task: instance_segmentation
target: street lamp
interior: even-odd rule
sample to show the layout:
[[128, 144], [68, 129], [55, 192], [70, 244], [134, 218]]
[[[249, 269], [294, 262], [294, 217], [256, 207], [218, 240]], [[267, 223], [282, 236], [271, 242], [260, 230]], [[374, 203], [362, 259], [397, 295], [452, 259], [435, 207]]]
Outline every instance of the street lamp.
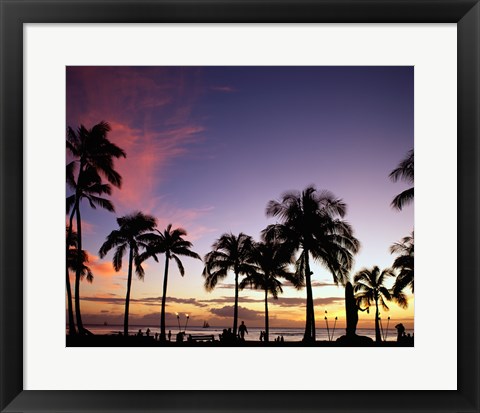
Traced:
[[177, 311], [176, 315], [179, 329], [179, 333], [181, 332], [180, 321], [179, 313]]
[[184, 332], [186, 332], [186, 328], [188, 324], [189, 318], [189, 314], [186, 314], [186, 321], [185, 325]]
[[329, 328], [327, 314], [327, 310], [325, 310], [325, 319], [324, 317], [326, 324], [328, 337], [328, 341], [331, 341], [330, 337]]

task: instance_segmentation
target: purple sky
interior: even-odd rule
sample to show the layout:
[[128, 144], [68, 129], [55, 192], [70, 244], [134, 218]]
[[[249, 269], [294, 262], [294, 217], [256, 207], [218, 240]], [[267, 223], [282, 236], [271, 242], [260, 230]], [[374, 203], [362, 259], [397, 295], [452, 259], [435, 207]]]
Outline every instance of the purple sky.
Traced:
[[[413, 230], [413, 205], [398, 213], [389, 206], [392, 198], [407, 187], [404, 183], [392, 183], [387, 176], [414, 145], [413, 67], [68, 67], [67, 72], [67, 125], [74, 127], [83, 124], [88, 127], [104, 119], [112, 124], [110, 139], [126, 150], [128, 159], [117, 161], [117, 166], [124, 178], [123, 190], [115, 190], [112, 199], [120, 216], [137, 209], [156, 215], [161, 229], [171, 222], [187, 230], [197, 252], [203, 256], [222, 233], [243, 231], [257, 239], [261, 230], [273, 220], [265, 218], [265, 206], [270, 199], [278, 199], [285, 190], [301, 190], [311, 183], [320, 189], [328, 189], [348, 203], [347, 219], [353, 226], [363, 248], [356, 260], [355, 271], [365, 266], [389, 267], [394, 261], [388, 247]], [[197, 319], [229, 320], [218, 316], [227, 304], [221, 298], [234, 295], [227, 287], [207, 294], [202, 287], [202, 264], [186, 258], [183, 262], [188, 272], [183, 280], [173, 268], [167, 296], [210, 300], [207, 307], [172, 302], [167, 311], [197, 313]], [[110, 267], [111, 253], [103, 261], [93, 257], [91, 263], [97, 280], [91, 285], [82, 284], [82, 297], [125, 297], [125, 272], [116, 275]], [[81, 208], [85, 222], [84, 247], [95, 257], [108, 232], [116, 227], [115, 214], [91, 210], [86, 203]], [[148, 266], [145, 281], [133, 283], [132, 296], [139, 298], [160, 297], [164, 263], [156, 264], [152, 261]], [[123, 308], [120, 304], [84, 301], [84, 305], [94, 321], [96, 312], [113, 317], [122, 314]], [[155, 320], [159, 313], [159, 307], [132, 304], [132, 313]], [[316, 298], [343, 297], [343, 288], [320, 286], [313, 291]], [[294, 314], [272, 306], [272, 316], [280, 320], [301, 320], [303, 309]], [[317, 281], [332, 281], [326, 270], [315, 266], [313, 270]], [[250, 311], [261, 313], [261, 304], [244, 302], [239, 304]], [[392, 314], [412, 318], [413, 302], [407, 311], [392, 308]], [[305, 292], [286, 289], [285, 297], [305, 297]], [[240, 297], [257, 297], [257, 292], [243, 291]]]

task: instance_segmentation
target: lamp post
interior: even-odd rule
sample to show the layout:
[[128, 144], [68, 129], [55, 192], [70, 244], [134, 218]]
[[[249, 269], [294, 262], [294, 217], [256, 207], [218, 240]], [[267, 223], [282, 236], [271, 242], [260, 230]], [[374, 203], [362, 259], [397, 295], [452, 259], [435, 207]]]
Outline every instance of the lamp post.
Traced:
[[336, 325], [338, 318], [336, 315], [335, 320], [333, 330], [331, 338], [331, 342], [332, 341], [334, 336]]
[[179, 333], [181, 332], [180, 321], [179, 313], [177, 311], [176, 315], [178, 324], [179, 332]]
[[188, 324], [189, 318], [189, 314], [186, 314], [186, 321], [184, 330], [184, 334], [186, 332], [186, 328]]
[[381, 317], [379, 313], [378, 319], [381, 331], [381, 337], [384, 341], [385, 340], [383, 327]]
[[327, 310], [325, 310], [325, 319], [324, 317], [326, 324], [328, 337], [328, 341], [331, 341], [330, 338], [329, 328], [327, 314]]
[[388, 318], [386, 332], [385, 337], [385, 341], [387, 341], [389, 329], [390, 315]]

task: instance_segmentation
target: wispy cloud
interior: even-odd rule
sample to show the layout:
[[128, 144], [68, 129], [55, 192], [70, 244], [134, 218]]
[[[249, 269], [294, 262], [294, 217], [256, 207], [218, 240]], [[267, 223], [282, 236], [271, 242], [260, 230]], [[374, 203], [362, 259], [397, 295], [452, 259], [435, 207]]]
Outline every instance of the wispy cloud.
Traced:
[[[306, 299], [301, 297], [281, 297], [281, 296], [277, 299], [270, 299], [268, 304], [281, 307], [296, 307], [300, 308], [305, 306], [306, 302]], [[340, 304], [344, 304], [344, 299], [337, 297], [322, 297], [314, 299], [314, 305], [319, 306], [323, 306]], [[224, 297], [215, 298], [207, 300], [198, 300], [199, 303], [213, 305], [217, 304], [232, 303], [233, 301], [233, 297], [222, 296]], [[264, 299], [257, 299], [246, 296], [241, 298], [241, 303], [264, 303]]]
[[[199, 300], [199, 302], [207, 304], [215, 304], [230, 303], [234, 300], [233, 297], [228, 297], [224, 296], [224, 297], [215, 298], [206, 300]], [[248, 297], [242, 297], [241, 300], [244, 303], [262, 303], [265, 301], [262, 299], [256, 299]]]
[[162, 199], [154, 196], [160, 185], [167, 179], [167, 168], [174, 159], [187, 153], [189, 146], [200, 141], [204, 128], [198, 125], [186, 125], [160, 130], [154, 130], [145, 126], [137, 128], [120, 121], [111, 121], [112, 127], [111, 137], [116, 144], [124, 149], [128, 158], [117, 161], [117, 168], [120, 174], [125, 177], [121, 191], [115, 190], [112, 197], [115, 204], [119, 206], [120, 211], [130, 210], [136, 208], [151, 212], [159, 206], [155, 203]]
[[189, 148], [199, 142], [206, 128], [192, 117], [192, 109], [201, 91], [193, 77], [185, 76], [183, 69], [138, 67], [67, 67], [67, 120], [74, 129], [81, 124], [90, 127], [102, 120], [108, 121], [112, 127], [109, 138], [127, 152], [127, 158], [116, 161], [116, 168], [125, 178], [121, 191], [114, 191], [112, 198], [120, 214], [136, 208], [150, 213], [155, 207], [153, 199], [146, 204], [145, 199], [152, 199], [152, 194], [167, 177], [166, 169], [172, 160], [189, 152]]
[[211, 89], [213, 91], [219, 92], [230, 93], [236, 92], [236, 89], [233, 87], [225, 85], [221, 86], [212, 86]]
[[220, 283], [215, 287], [218, 289], [233, 289], [235, 288], [235, 284], [231, 283]]
[[195, 241], [204, 236], [216, 231], [216, 228], [211, 227], [204, 225], [200, 222], [202, 218], [211, 214], [215, 209], [211, 206], [200, 208], [181, 208], [171, 205], [167, 202], [162, 202], [155, 210], [155, 215], [159, 217], [157, 224], [158, 228], [161, 230], [169, 224], [172, 224], [174, 228], [181, 227], [187, 230], [187, 235], [185, 238], [191, 241]]
[[[332, 282], [320, 281], [312, 281], [312, 287], [327, 287], [338, 286]], [[293, 287], [293, 285], [291, 282], [287, 281], [282, 281], [282, 284], [285, 286]]]
[[[281, 307], [304, 307], [306, 304], [306, 299], [299, 297], [280, 297], [276, 300], [271, 300], [271, 304]], [[314, 306], [323, 306], [341, 304], [344, 302], [343, 298], [333, 297], [324, 297], [320, 298], [314, 298]]]
[[[94, 302], [98, 302], [106, 304], [117, 305], [125, 305], [125, 298], [112, 294], [109, 296], [87, 296], [81, 297], [81, 300]], [[167, 297], [167, 305], [174, 303], [177, 304], [185, 304], [192, 305], [198, 307], [207, 307], [207, 304], [201, 302], [194, 298], [187, 298]], [[134, 298], [129, 299], [131, 303], [139, 304], [149, 306], [153, 306], [157, 307], [161, 305], [162, 297], [160, 296], [156, 297]]]

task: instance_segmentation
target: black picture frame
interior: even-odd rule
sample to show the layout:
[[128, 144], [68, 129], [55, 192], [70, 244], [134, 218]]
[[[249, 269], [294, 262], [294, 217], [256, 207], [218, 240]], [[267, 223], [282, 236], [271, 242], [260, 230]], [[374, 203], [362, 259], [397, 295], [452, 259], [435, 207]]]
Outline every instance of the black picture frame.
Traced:
[[[237, 0], [152, 0], [126, 1], [90, 0], [0, 0], [1, 26], [1, 65], [0, 214], [0, 296], [0, 408], [2, 412], [89, 412], [114, 411], [151, 412], [228, 411], [243, 412], [292, 411], [353, 412], [381, 411], [410, 412], [479, 412], [479, 258], [479, 187], [480, 7], [479, 0], [331, 0], [304, 1], [260, 0], [254, 2]], [[458, 35], [458, 270], [458, 390], [454, 391], [229, 391], [29, 391], [23, 389], [23, 208], [23, 23], [151, 23], [155, 22], [216, 23], [325, 23], [457, 23]], [[444, 208], [455, 201], [447, 190], [433, 201], [433, 208]], [[372, 365], [372, 378], [376, 374]]]

